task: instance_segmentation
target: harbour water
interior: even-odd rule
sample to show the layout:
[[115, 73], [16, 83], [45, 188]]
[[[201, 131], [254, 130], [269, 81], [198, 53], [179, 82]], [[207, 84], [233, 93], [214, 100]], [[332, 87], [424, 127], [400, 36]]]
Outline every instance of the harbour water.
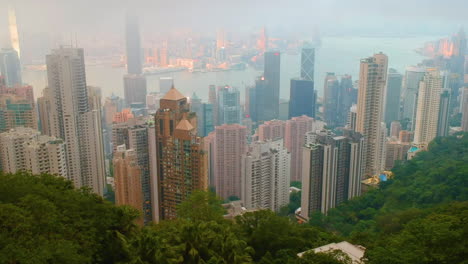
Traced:
[[[424, 43], [438, 38], [438, 36], [430, 36], [426, 37], [408, 37], [404, 38], [388, 37], [330, 37], [322, 38], [322, 46], [316, 50], [315, 71], [315, 88], [321, 97], [323, 93], [324, 78], [327, 72], [334, 72], [338, 75], [351, 74], [355, 81], [358, 76], [360, 59], [370, 56], [381, 51], [389, 56], [389, 67], [394, 68], [403, 73], [407, 66], [414, 65], [422, 61], [425, 57], [415, 52], [416, 49], [422, 47]], [[194, 91], [201, 99], [208, 100], [208, 88], [209, 84], [224, 85], [229, 85], [240, 88], [242, 98], [244, 98], [245, 87], [254, 83], [256, 77], [260, 76], [262, 72], [248, 66], [245, 70], [239, 70], [198, 73], [178, 72], [147, 76], [148, 92], [159, 92], [159, 77], [173, 77], [176, 87], [187, 96], [191, 96]], [[114, 68], [110, 65], [87, 65], [86, 72], [88, 85], [101, 87], [104, 98], [112, 94], [123, 96], [123, 77], [126, 68]], [[300, 51], [295, 54], [283, 53], [281, 59], [281, 98], [289, 99], [289, 83], [291, 78], [298, 77], [300, 73]], [[23, 75], [23, 81], [34, 86], [35, 96], [39, 97], [47, 83], [46, 71], [32, 71], [24, 70]]]

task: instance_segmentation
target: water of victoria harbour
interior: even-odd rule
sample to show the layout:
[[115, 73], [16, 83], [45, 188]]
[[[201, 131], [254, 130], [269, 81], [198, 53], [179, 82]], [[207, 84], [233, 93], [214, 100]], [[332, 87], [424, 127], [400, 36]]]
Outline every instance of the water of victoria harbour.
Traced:
[[[315, 70], [315, 88], [321, 97], [323, 93], [324, 78], [327, 72], [333, 72], [337, 75], [351, 74], [354, 80], [358, 79], [360, 59], [371, 56], [381, 51], [389, 56], [389, 68], [395, 68], [402, 74], [407, 66], [414, 65], [422, 61], [424, 57], [414, 51], [416, 49], [422, 47], [424, 43], [439, 38], [435, 36], [428, 37], [408, 37], [404, 38], [394, 37], [323, 37], [321, 47], [316, 49]], [[159, 77], [173, 77], [176, 88], [189, 97], [194, 91], [202, 99], [207, 100], [209, 84], [223, 85], [227, 84], [239, 88], [243, 100], [246, 86], [253, 84], [257, 76], [261, 76], [262, 72], [249, 66], [246, 70], [238, 71], [226, 71], [201, 73], [179, 72], [147, 76], [148, 92], [159, 92]], [[126, 72], [126, 68], [114, 68], [109, 65], [86, 65], [87, 85], [101, 87], [104, 98], [112, 94], [123, 96], [123, 76]], [[300, 76], [300, 51], [296, 54], [282, 53], [281, 58], [281, 98], [288, 99], [289, 93], [290, 79]], [[40, 96], [47, 82], [46, 72], [25, 70], [23, 74], [23, 81], [33, 86], [36, 98]]]

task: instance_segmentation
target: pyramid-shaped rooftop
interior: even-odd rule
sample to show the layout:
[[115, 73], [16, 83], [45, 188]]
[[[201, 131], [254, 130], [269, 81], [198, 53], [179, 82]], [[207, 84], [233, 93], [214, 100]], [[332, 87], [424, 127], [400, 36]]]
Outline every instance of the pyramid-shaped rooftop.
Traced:
[[162, 99], [165, 100], [178, 100], [186, 98], [183, 94], [182, 94], [173, 86], [164, 96]]

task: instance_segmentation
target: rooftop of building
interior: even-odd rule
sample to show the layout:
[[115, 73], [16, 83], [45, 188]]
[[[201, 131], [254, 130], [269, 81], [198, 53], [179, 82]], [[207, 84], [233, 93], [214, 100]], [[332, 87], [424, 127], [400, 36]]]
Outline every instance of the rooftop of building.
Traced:
[[182, 94], [173, 86], [163, 97], [161, 100], [176, 100], [174, 101], [180, 100], [186, 98], [183, 94]]
[[[329, 244], [316, 248], [312, 249], [315, 253], [328, 252], [335, 250], [339, 250], [346, 254], [349, 258], [350, 257], [353, 263], [363, 263], [363, 259], [366, 248], [362, 246], [352, 244], [346, 241], [341, 241], [343, 242]], [[306, 251], [298, 254], [297, 253], [298, 257], [301, 257], [306, 253], [310, 251]]]

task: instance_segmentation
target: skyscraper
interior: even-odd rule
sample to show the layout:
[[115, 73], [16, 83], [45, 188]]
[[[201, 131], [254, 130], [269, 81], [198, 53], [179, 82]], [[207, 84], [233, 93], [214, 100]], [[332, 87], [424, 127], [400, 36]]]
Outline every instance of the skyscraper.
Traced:
[[265, 58], [264, 73], [264, 78], [266, 81], [266, 93], [262, 94], [265, 98], [265, 100], [269, 103], [265, 105], [266, 109], [264, 110], [267, 112], [271, 112], [271, 116], [274, 118], [262, 121], [267, 121], [278, 118], [279, 112], [280, 85], [280, 65], [281, 57], [279, 51], [268, 51], [264, 53]]
[[190, 100], [190, 107], [191, 111], [196, 113], [197, 117], [197, 130], [198, 136], [203, 137], [207, 136], [211, 132], [214, 130], [213, 117], [213, 106], [208, 103], [203, 103], [201, 99], [194, 92]]
[[381, 140], [382, 128], [381, 124], [383, 116], [384, 94], [386, 85], [388, 58], [385, 54], [380, 53], [368, 58], [362, 59], [360, 65], [360, 72], [356, 121], [356, 131], [362, 134], [364, 138], [364, 170], [366, 175], [370, 176], [378, 173], [383, 169], [382, 158], [383, 146]]
[[44, 101], [49, 102], [50, 110], [47, 115], [41, 115], [41, 124], [48, 124], [48, 134], [64, 140], [66, 147], [67, 172], [68, 179], [72, 181], [76, 187], [88, 186], [96, 193], [103, 195], [105, 177], [104, 158], [100, 109], [94, 104], [90, 103], [100, 101], [89, 97], [86, 80], [83, 48], [62, 48], [53, 50], [51, 54], [46, 56], [47, 71], [49, 90], [44, 95]]
[[[125, 145], [120, 145], [114, 154], [113, 163], [114, 169], [115, 199], [116, 205], [128, 205], [137, 210], [143, 215], [143, 198], [141, 186], [141, 170], [138, 164], [136, 152], [132, 149], [127, 150]], [[140, 219], [139, 224], [144, 222]]]
[[279, 139], [274, 141], [256, 142], [252, 144], [248, 153], [242, 155], [242, 192], [241, 199], [247, 209], [267, 209], [278, 212], [280, 208], [288, 204], [289, 200], [289, 187], [290, 177], [289, 173], [290, 155], [283, 145], [283, 141]]
[[399, 120], [400, 106], [400, 99], [402, 83], [403, 76], [394, 69], [389, 69], [388, 79], [387, 83], [386, 94], [385, 99], [386, 97], [385, 108], [385, 123], [388, 125], [393, 121]]
[[334, 136], [331, 131], [309, 132], [308, 135], [309, 140], [302, 149], [303, 153], [302, 176], [301, 216], [308, 219], [312, 212], [320, 212], [324, 213], [347, 200], [360, 195], [361, 189], [360, 187], [362, 175], [363, 139], [360, 134], [349, 130], [345, 130], [344, 136]]
[[462, 118], [461, 125], [462, 131], [468, 132], [468, 86], [466, 87], [464, 87], [462, 101], [463, 99], [462, 112]]
[[238, 124], [225, 124], [215, 127], [213, 144], [213, 153], [209, 153], [213, 158], [214, 164], [212, 164], [214, 176], [214, 185], [217, 195], [224, 199], [227, 199], [232, 196], [241, 197], [241, 156], [245, 154], [247, 150], [247, 128]]
[[58, 175], [67, 178], [67, 165], [65, 157], [65, 145], [63, 141], [54, 137], [40, 135], [40, 132], [31, 128], [19, 127], [0, 134], [0, 162], [0, 166], [4, 172], [11, 173], [15, 173], [19, 171], [27, 171], [35, 174], [48, 173]]
[[25, 98], [10, 94], [0, 94], [0, 133], [12, 129], [16, 127], [27, 127], [37, 129], [37, 121], [35, 108], [34, 104]]
[[302, 147], [305, 142], [305, 135], [307, 132], [324, 129], [323, 128], [325, 124], [322, 122], [306, 116], [302, 116], [298, 117], [295, 117], [287, 121], [286, 120], [285, 139], [285, 146], [291, 154], [291, 174], [290, 172], [291, 181], [301, 181], [302, 159]]
[[159, 209], [159, 219], [172, 219], [176, 217], [177, 206], [186, 199], [195, 190], [200, 189], [204, 190], [207, 189], [207, 178], [206, 155], [203, 149], [203, 140], [196, 135], [196, 115], [189, 112], [189, 105], [186, 97], [185, 97], [173, 87], [160, 101], [160, 108], [155, 115], [156, 146], [157, 152], [158, 197]]
[[331, 127], [336, 127], [338, 124], [338, 115], [340, 100], [340, 84], [334, 73], [330, 72], [325, 76], [324, 89], [324, 118], [326, 123]]
[[448, 136], [449, 128], [449, 119], [450, 115], [449, 111], [450, 101], [450, 93], [448, 90], [444, 90], [440, 96], [439, 112], [438, 119], [437, 136]]
[[239, 124], [241, 121], [240, 93], [238, 89], [233, 87], [227, 86], [218, 89], [218, 93], [217, 97], [218, 105], [217, 109], [218, 111], [218, 121], [217, 125], [228, 124]]
[[314, 74], [315, 54], [315, 50], [311, 44], [306, 42], [302, 48], [301, 55], [301, 77], [305, 80], [314, 81]]
[[20, 56], [20, 47], [18, 30], [17, 25], [16, 16], [14, 8], [11, 5], [8, 10], [9, 31], [10, 35], [10, 43], [12, 48], [16, 51], [18, 59]]
[[290, 88], [289, 114], [289, 118], [305, 115], [311, 117], [315, 117], [315, 100], [314, 84], [312, 80], [300, 79], [291, 79]]
[[285, 135], [286, 125], [286, 121], [278, 120], [271, 120], [259, 125], [257, 133], [258, 133], [258, 140], [261, 141], [274, 140], [279, 139], [283, 139], [284, 141]]
[[152, 187], [152, 182], [157, 181], [156, 171], [152, 170], [151, 167], [156, 161], [151, 158], [150, 154], [155, 145], [151, 145], [151, 138], [155, 136], [151, 133], [153, 125], [151, 120], [150, 122], [146, 117], [137, 117], [121, 123], [114, 123], [112, 131], [112, 142], [114, 153], [118, 150], [117, 147], [123, 145], [128, 149], [132, 149], [136, 156], [135, 162], [136, 162], [140, 171], [140, 191], [142, 194], [142, 199], [143, 217], [145, 224], [155, 219], [152, 219], [155, 206], [152, 202], [152, 193], [156, 191]]
[[402, 100], [402, 114], [401, 119], [407, 119], [409, 122], [409, 127], [404, 128], [413, 130], [414, 120], [416, 113], [417, 98], [417, 94], [419, 89], [419, 83], [423, 78], [425, 73], [425, 69], [421, 67], [411, 67], [407, 67], [403, 83]]
[[438, 120], [440, 104], [440, 96], [442, 89], [442, 78], [438, 69], [430, 68], [427, 71], [423, 79], [420, 83], [418, 94], [417, 111], [416, 113], [414, 143], [420, 148], [425, 148], [437, 135]]
[[140, 38], [140, 32], [138, 23], [138, 19], [135, 14], [128, 13], [126, 19], [126, 44], [127, 66], [127, 70], [129, 74], [136, 74], [138, 75], [142, 73], [142, 58]]
[[147, 86], [146, 79], [143, 75], [128, 74], [124, 76], [124, 94], [127, 107], [131, 107], [133, 103], [134, 104], [141, 104], [146, 105]]
[[0, 74], [4, 77], [6, 86], [9, 87], [13, 87], [22, 85], [21, 67], [18, 54], [15, 49], [2, 49], [0, 52]]

